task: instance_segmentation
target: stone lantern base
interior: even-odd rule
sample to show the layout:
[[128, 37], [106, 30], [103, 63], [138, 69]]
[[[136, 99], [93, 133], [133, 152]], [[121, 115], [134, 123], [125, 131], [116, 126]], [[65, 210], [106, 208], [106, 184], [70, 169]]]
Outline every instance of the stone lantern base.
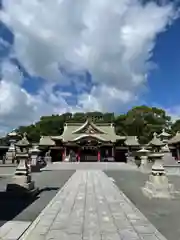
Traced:
[[29, 167], [25, 166], [24, 162], [21, 159], [20, 162], [18, 166], [17, 167], [15, 174], [10, 183], [7, 184], [6, 190], [7, 192], [17, 196], [34, 195], [38, 193], [38, 188], [35, 187], [35, 185], [34, 181], [32, 181], [31, 177], [31, 173]]
[[144, 195], [150, 198], [168, 198], [166, 199], [174, 198], [176, 193], [174, 187], [174, 185], [169, 183], [166, 175], [155, 175], [151, 174], [149, 177], [149, 179], [145, 184], [145, 185], [142, 189]]
[[27, 176], [14, 176], [12, 179], [11, 183], [8, 183], [6, 188], [6, 192], [13, 194], [11, 195], [22, 196], [33, 196], [37, 194], [38, 194], [39, 189], [35, 187], [35, 185], [34, 181], [27, 182]]

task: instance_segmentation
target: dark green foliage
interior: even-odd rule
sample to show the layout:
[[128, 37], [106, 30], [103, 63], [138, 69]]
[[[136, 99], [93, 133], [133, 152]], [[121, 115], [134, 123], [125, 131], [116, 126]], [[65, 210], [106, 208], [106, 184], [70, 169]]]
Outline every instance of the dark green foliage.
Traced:
[[171, 117], [166, 115], [166, 112], [162, 109], [160, 109], [155, 107], [141, 106], [134, 107], [125, 114], [115, 116], [114, 113], [88, 112], [87, 113], [79, 112], [74, 114], [70, 113], [66, 113], [59, 115], [45, 116], [41, 117], [40, 121], [33, 125], [27, 126], [21, 126], [17, 129], [20, 133], [27, 132], [29, 139], [34, 142], [38, 142], [41, 135], [51, 135], [49, 136], [57, 135], [61, 135], [63, 131], [63, 127], [65, 122], [77, 122], [84, 123], [88, 117], [94, 122], [97, 123], [114, 123], [116, 128], [116, 133], [120, 135], [125, 135], [138, 136], [141, 143], [147, 143], [152, 137], [153, 132], [155, 131], [159, 134], [163, 128], [168, 129], [172, 125], [172, 133], [174, 133], [178, 130], [180, 130], [180, 120], [177, 120], [173, 125], [171, 122]]

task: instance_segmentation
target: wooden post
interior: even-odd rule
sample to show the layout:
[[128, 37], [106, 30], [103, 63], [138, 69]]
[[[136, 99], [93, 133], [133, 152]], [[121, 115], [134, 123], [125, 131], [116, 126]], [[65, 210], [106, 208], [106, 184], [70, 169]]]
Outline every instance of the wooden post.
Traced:
[[98, 162], [100, 162], [101, 158], [100, 150], [98, 150]]
[[62, 161], [65, 161], [66, 155], [66, 147], [64, 147], [62, 155]]

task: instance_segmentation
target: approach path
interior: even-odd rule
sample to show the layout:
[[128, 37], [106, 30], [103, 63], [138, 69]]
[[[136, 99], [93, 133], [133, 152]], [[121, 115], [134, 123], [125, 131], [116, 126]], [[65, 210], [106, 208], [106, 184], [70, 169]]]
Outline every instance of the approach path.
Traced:
[[157, 230], [116, 186], [106, 174], [99, 170], [78, 170], [73, 175], [50, 203], [33, 223], [20, 240], [83, 240], [152, 240], [167, 240]]

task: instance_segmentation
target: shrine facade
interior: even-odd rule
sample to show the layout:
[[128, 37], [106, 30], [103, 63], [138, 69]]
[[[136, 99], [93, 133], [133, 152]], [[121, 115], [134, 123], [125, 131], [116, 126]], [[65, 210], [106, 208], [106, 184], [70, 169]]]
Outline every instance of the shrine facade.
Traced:
[[[64, 128], [63, 134], [59, 136], [51, 136], [49, 140], [55, 143], [50, 145], [52, 161], [79, 161], [83, 162], [96, 161], [108, 161], [106, 160], [126, 162], [127, 153], [130, 148], [135, 150], [135, 151], [139, 149], [139, 144], [137, 138], [134, 136], [121, 136], [116, 134], [114, 125], [111, 123], [98, 123], [96, 124], [91, 121], [87, 120], [84, 124], [80, 123], [65, 123]], [[44, 145], [41, 142], [43, 142], [43, 138], [40, 142], [40, 145]], [[44, 143], [45, 146], [45, 140]]]

